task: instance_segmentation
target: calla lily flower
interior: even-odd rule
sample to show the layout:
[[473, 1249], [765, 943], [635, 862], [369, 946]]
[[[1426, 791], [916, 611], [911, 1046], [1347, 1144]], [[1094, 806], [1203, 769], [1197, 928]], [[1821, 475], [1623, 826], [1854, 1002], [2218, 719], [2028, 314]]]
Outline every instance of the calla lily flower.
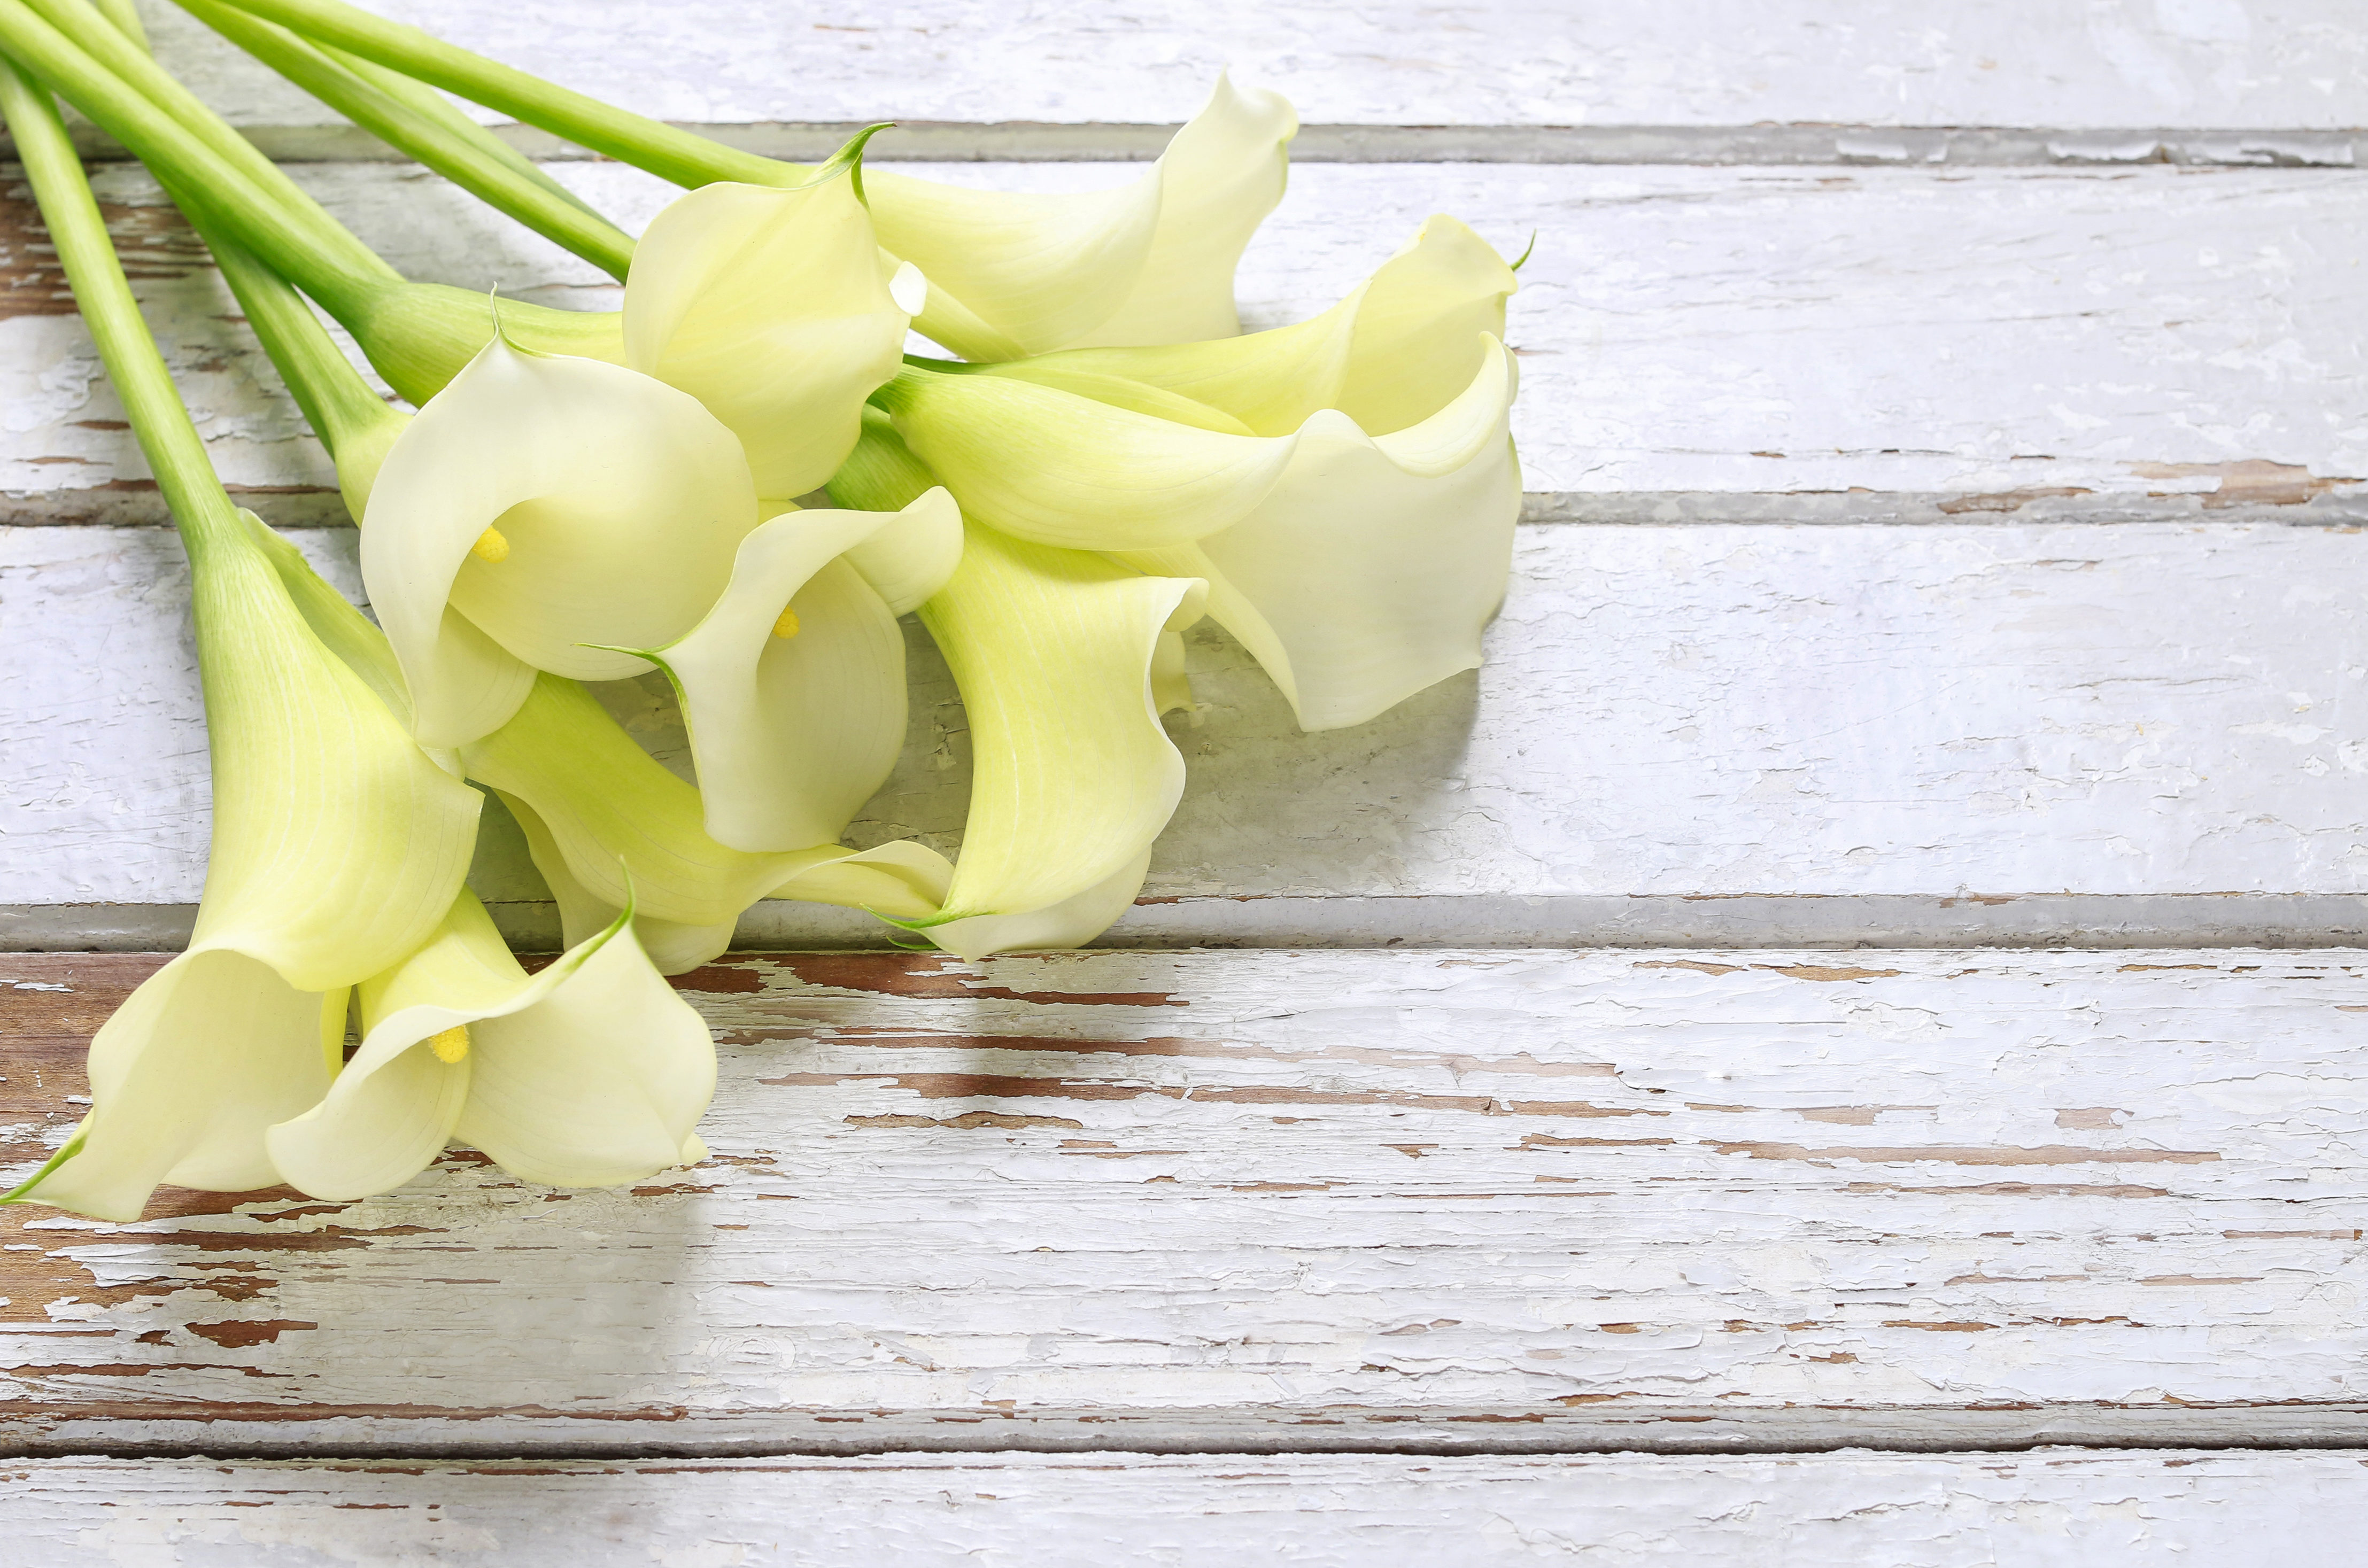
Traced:
[[1244, 92], [1221, 76], [1205, 106], [1173, 139], [1160, 160], [1139, 179], [1113, 190], [1076, 194], [985, 192], [877, 171], [866, 176], [871, 218], [882, 246], [927, 274], [930, 293], [914, 326], [957, 355], [975, 360], [1007, 359], [1077, 346], [1184, 342], [1238, 333], [1233, 290], [1234, 270], [1251, 235], [1281, 198], [1297, 114], [1286, 99], [1269, 91]]
[[514, 1176], [560, 1187], [610, 1187], [706, 1157], [693, 1127], [713, 1096], [717, 1069], [708, 1027], [662, 978], [636, 942], [628, 910], [531, 978], [518, 965], [476, 896], [463, 891], [429, 940], [400, 964], [359, 987], [362, 1042], [314, 1106], [269, 1128], [264, 1141], [279, 1178], [319, 1199], [353, 1199], [389, 1191], [412, 1178], [452, 1140], [482, 1150]]
[[423, 744], [461, 746], [501, 726], [526, 699], [538, 668], [581, 679], [621, 679], [651, 666], [617, 647], [661, 647], [693, 628], [725, 587], [739, 544], [759, 523], [759, 506], [739, 441], [695, 399], [644, 374], [596, 361], [530, 354], [497, 338], [423, 409], [390, 447], [370, 489], [360, 550], [365, 584], [408, 683]]
[[384, 699], [402, 687], [374, 629], [279, 538], [244, 512], [191, 554], [196, 621], [212, 763], [212, 835], [207, 882], [189, 949], [140, 985], [94, 1038], [89, 1061], [93, 1110], [63, 1154], [12, 1195], [114, 1221], [136, 1220], [157, 1184], [238, 1191], [275, 1183], [265, 1130], [308, 1108], [327, 1089], [343, 1033], [347, 990], [425, 942], [458, 893], [473, 846], [480, 798], [425, 756]]
[[854, 446], [863, 400], [896, 371], [909, 320], [920, 312], [928, 291], [919, 269], [883, 258], [864, 204], [860, 137], [811, 180], [791, 187], [721, 183], [692, 190], [654, 219], [634, 252], [622, 307], [624, 363], [695, 397], [742, 441], [759, 496], [790, 499], [820, 488]]
[[1199, 575], [1210, 583], [1209, 612], [1254, 654], [1290, 701], [1303, 728], [1312, 732], [1362, 724], [1420, 689], [1482, 663], [1481, 636], [1503, 600], [1521, 502], [1520, 470], [1507, 424], [1515, 376], [1512, 358], [1487, 336], [1490, 354], [1463, 395], [1423, 423], [1375, 438], [1343, 414], [1323, 411], [1304, 425], [1291, 470], [1259, 505], [1234, 526], [1181, 547], [1117, 553], [1117, 559], [1147, 573]]
[[1055, 368], [1052, 384], [1004, 375], [907, 370], [875, 397], [914, 454], [944, 482], [971, 520], [1037, 543], [1106, 551], [1142, 571], [1209, 582], [1209, 611], [1252, 650], [1291, 699], [1304, 727], [1322, 730], [1362, 722], [1422, 687], [1479, 662], [1479, 634], [1501, 600], [1521, 494], [1508, 417], [1519, 378], [1511, 356], [1492, 334], [1476, 333], [1469, 381], [1427, 419], [1375, 437], [1339, 411], [1317, 410], [1288, 436], [1250, 435], [1246, 421], [1178, 392], [1073, 364]]
[[544, 674], [509, 722], [461, 751], [468, 776], [498, 791], [524, 828], [533, 859], [554, 891], [570, 946], [586, 939], [631, 903], [641, 943], [664, 973], [696, 968], [726, 949], [739, 915], [762, 897], [782, 897], [864, 908], [891, 918], [928, 918], [938, 913], [951, 868], [935, 852], [903, 840], [860, 853], [832, 841], [783, 852], [748, 853], [723, 846], [705, 831], [700, 792], [655, 761], [577, 683]]
[[[921, 619], [944, 654], [963, 699], [973, 753], [973, 789], [961, 854], [938, 911], [896, 922], [965, 959], [1017, 949], [1080, 946], [1124, 913], [1142, 886], [1152, 843], [1172, 814], [1183, 784], [1183, 759], [1159, 722], [1163, 710], [1189, 704], [1179, 631], [1200, 618], [1205, 590], [1201, 582], [1137, 575], [1092, 554], [1030, 544], [966, 522], [964, 552], [950, 581], [921, 608]], [[833, 483], [834, 498], [877, 508], [911, 505], [930, 476], [883, 422], [867, 421], [863, 440]]]
[[961, 568], [922, 613], [961, 688], [972, 740], [973, 782], [961, 853], [940, 912], [926, 922], [905, 922], [942, 948], [968, 959], [1015, 949], [1082, 945], [1123, 913], [1141, 886], [1153, 841], [1172, 815], [1183, 786], [1183, 759], [1162, 726], [1155, 674], [1163, 642], [1201, 618], [1206, 591], [1201, 581], [1132, 574], [1086, 552], [1061, 551], [1007, 538], [973, 525]]
[[[939, 590], [958, 562], [962, 541], [961, 516], [950, 494], [937, 487], [896, 513], [794, 509], [768, 521], [742, 542], [729, 585], [697, 628], [667, 647], [643, 653], [667, 673], [680, 699], [704, 806], [706, 831], [719, 843], [752, 853], [831, 844], [889, 777], [904, 744], [907, 713], [904, 647], [896, 618]], [[897, 601], [884, 597], [856, 562], [869, 557], [896, 574]]]

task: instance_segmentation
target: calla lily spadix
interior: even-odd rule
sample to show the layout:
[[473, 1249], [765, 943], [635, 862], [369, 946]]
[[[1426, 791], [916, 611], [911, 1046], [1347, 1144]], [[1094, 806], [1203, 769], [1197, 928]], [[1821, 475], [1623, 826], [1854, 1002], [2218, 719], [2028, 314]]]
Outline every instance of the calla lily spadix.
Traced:
[[708, 1027], [660, 976], [635, 941], [629, 909], [531, 978], [515, 961], [476, 896], [463, 890], [428, 941], [397, 966], [359, 986], [362, 1042], [315, 1105], [268, 1128], [264, 1140], [278, 1177], [315, 1197], [348, 1200], [389, 1191], [411, 1179], [452, 1140], [481, 1150], [515, 1176], [556, 1186], [613, 1186], [706, 1157], [693, 1127], [712, 1096], [717, 1068]]
[[[959, 562], [962, 524], [951, 495], [937, 487], [895, 514], [825, 509], [789, 511], [768, 521], [742, 541], [729, 585], [698, 626], [669, 646], [643, 653], [667, 673], [680, 699], [710, 835], [721, 844], [753, 853], [829, 845], [891, 774], [905, 738], [906, 698], [904, 644], [896, 616], [938, 591]], [[889, 530], [898, 545], [939, 567], [935, 578], [901, 583], [902, 603], [890, 603], [845, 556]]]
[[694, 627], [729, 582], [734, 555], [760, 516], [740, 442], [692, 397], [633, 370], [596, 361], [531, 354], [497, 338], [423, 409], [388, 450], [370, 493], [359, 552], [366, 586], [409, 685], [422, 744], [460, 746], [501, 726], [525, 699], [538, 668], [584, 679], [617, 679], [648, 670], [646, 661], [612, 648], [663, 646]]
[[938, 913], [951, 868], [934, 852], [902, 840], [859, 853], [835, 842], [839, 822], [825, 841], [793, 850], [753, 855], [721, 845], [704, 829], [700, 794], [648, 755], [580, 685], [544, 674], [509, 722], [461, 750], [468, 776], [500, 793], [526, 831], [530, 852], [558, 901], [570, 945], [585, 940], [631, 902], [642, 944], [662, 971], [674, 973], [704, 963], [728, 947], [737, 916], [760, 898], [780, 897], [862, 908], [896, 919], [927, 918]]

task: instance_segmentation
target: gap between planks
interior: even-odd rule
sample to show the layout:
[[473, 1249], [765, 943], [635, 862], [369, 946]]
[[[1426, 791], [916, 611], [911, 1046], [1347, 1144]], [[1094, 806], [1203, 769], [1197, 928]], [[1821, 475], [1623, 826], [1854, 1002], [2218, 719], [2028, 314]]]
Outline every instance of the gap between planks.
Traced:
[[[2308, 950], [2368, 948], [2368, 895], [2226, 892], [2186, 894], [1857, 895], [1782, 894], [1285, 896], [1168, 896], [1142, 900], [1091, 947], [1131, 950], [1474, 949], [1713, 950], [1769, 945], [1829, 950], [2250, 949]], [[198, 907], [188, 903], [0, 903], [0, 952], [163, 953], [186, 948]], [[767, 899], [744, 915], [732, 949], [738, 955], [888, 949], [878, 923], [858, 911]], [[547, 901], [488, 899], [488, 907], [506, 938], [521, 951], [556, 951], [562, 944], [557, 905]]]
[[[1795, 124], [1736, 126], [1310, 124], [1302, 124], [1290, 150], [1294, 163], [1448, 163], [1809, 166], [2092, 167], [2142, 164], [2346, 169], [2368, 163], [2368, 135], [2349, 131], [2182, 128], [2078, 129]], [[974, 122], [905, 120], [866, 147], [868, 162], [1149, 162], [1160, 156], [1178, 124]], [[679, 123], [681, 129], [756, 153], [805, 163], [825, 159], [867, 124], [851, 122]], [[367, 131], [347, 125], [240, 127], [265, 153], [281, 162], [409, 161]], [[607, 160], [533, 127], [502, 123], [493, 129], [508, 143], [539, 161]], [[128, 160], [128, 152], [92, 128], [77, 125], [74, 136], [85, 157]], [[0, 156], [14, 157], [13, 143], [0, 137]]]
[[[983, 1412], [791, 1410], [691, 1417], [677, 1410], [616, 1412], [584, 1417], [480, 1410], [438, 1420], [412, 1407], [302, 1413], [266, 1407], [191, 1420], [139, 1407], [66, 1417], [46, 1408], [34, 1417], [0, 1408], [0, 1460], [107, 1460], [575, 1461], [884, 1458], [996, 1454], [1207, 1456], [1541, 1457], [1630, 1454], [1712, 1458], [1836, 1454], [1954, 1455], [2070, 1449], [2096, 1452], [2368, 1450], [2368, 1405], [2174, 1409], [2089, 1406], [1967, 1410], [1961, 1407], [1767, 1410], [1675, 1409], [1599, 1417], [1568, 1410], [1319, 1407], [1245, 1414], [1230, 1409]], [[665, 1427], [668, 1437], [618, 1441], [617, 1427]], [[570, 1427], [600, 1428], [579, 1438]]]
[[[2054, 489], [1949, 492], [1807, 491], [1535, 491], [1525, 493], [1521, 521], [1528, 526], [1614, 527], [1707, 525], [1961, 527], [1986, 523], [2135, 525], [2190, 522], [2262, 523], [2351, 529], [2368, 527], [2368, 494], [2351, 481], [2329, 483], [2295, 465], [2257, 463], [2267, 474], [2222, 476], [2223, 491], [2062, 494]], [[172, 518], [152, 479], [116, 479], [99, 487], [0, 494], [0, 527], [172, 527]], [[351, 527], [350, 516], [335, 488], [311, 485], [245, 486], [227, 485], [237, 501], [275, 527]]]

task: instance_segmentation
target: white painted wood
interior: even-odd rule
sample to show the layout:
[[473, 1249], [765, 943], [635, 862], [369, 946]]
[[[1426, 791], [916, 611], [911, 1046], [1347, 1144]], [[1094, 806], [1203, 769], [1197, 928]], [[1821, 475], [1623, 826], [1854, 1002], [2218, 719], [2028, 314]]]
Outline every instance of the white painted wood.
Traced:
[[2019, 1455], [1526, 1459], [1093, 1456], [708, 1461], [698, 1464], [257, 1464], [75, 1460], [22, 1467], [0, 1502], [22, 1568], [79, 1568], [103, 1560], [156, 1568], [308, 1568], [319, 1562], [501, 1563], [512, 1568], [572, 1568], [587, 1561], [656, 1562], [677, 1568], [803, 1564], [1098, 1568], [1117, 1562], [1227, 1568], [1252, 1562], [1338, 1566], [1511, 1564], [1568, 1559], [1615, 1568], [1682, 1561], [1781, 1567], [1987, 1568], [2179, 1562], [2244, 1568], [2346, 1561], [2368, 1518], [2360, 1459], [2340, 1452], [2083, 1454], [2058, 1450]]
[[[1767, 121], [1915, 126], [2352, 128], [2368, 122], [2368, 21], [2343, 0], [2115, 0], [2074, 7], [2042, 0], [1966, 6], [1941, 0], [1859, 0], [1843, 9], [1809, 0], [1453, 0], [1449, 5], [1340, 0], [1150, 0], [1115, 17], [1076, 0], [1014, 7], [973, 0], [854, 0], [821, 13], [738, 0], [476, 6], [462, 0], [378, 0], [370, 7], [593, 95], [659, 118], [699, 122], [928, 120], [1178, 121], [1192, 111], [1220, 68], [1292, 96], [1307, 121], [1429, 125], [1752, 125]], [[142, 0], [163, 55], [243, 124], [319, 125], [320, 108], [260, 72], [161, 0]]]
[[[2368, 1437], [2368, 1335], [2358, 1310], [2368, 1196], [2368, 958], [2349, 954], [1503, 953], [1107, 953], [968, 964], [889, 953], [733, 960], [686, 981], [723, 1046], [708, 1165], [626, 1192], [552, 1192], [454, 1157], [396, 1195], [356, 1204], [179, 1195], [131, 1227], [12, 1209], [0, 1255], [0, 1429], [15, 1451], [646, 1453], [969, 1448], [1484, 1448], [2117, 1440], [2143, 1445]], [[10, 1160], [35, 1160], [77, 1117], [79, 1038], [155, 960], [60, 955], [6, 959]]]
[[[1920, 917], [2044, 938], [2050, 897], [2187, 899], [2180, 915], [2133, 910], [2137, 926], [2226, 941], [2268, 916], [2227, 893], [2318, 897], [2311, 921], [2358, 930], [2368, 909], [2368, 651], [2362, 645], [2368, 537], [2271, 524], [2028, 525], [2011, 521], [1927, 528], [1710, 525], [1527, 528], [1511, 600], [1488, 638], [1489, 663], [1356, 730], [1303, 736], [1271, 686], [1233, 642], [1205, 627], [1189, 640], [1199, 720], [1170, 719], [1190, 780], [1146, 888], [1140, 923], [1168, 943], [1254, 939], [1479, 941], [1651, 940], [1674, 919], [1742, 922], [1706, 929], [1848, 944], [1889, 928], [1863, 901], [1914, 899]], [[193, 903], [201, 883], [208, 777], [178, 542], [165, 529], [74, 527], [0, 530], [0, 631], [22, 674], [0, 686], [0, 744], [11, 760], [0, 803], [0, 904]], [[911, 835], [954, 848], [968, 794], [967, 733], [952, 686], [923, 633], [910, 630], [914, 717], [902, 766], [851, 835], [860, 843]], [[750, 931], [769, 941], [864, 940], [866, 920], [780, 905], [790, 923]], [[682, 756], [671, 704], [625, 685], [614, 701], [662, 756]], [[293, 533], [347, 592], [358, 590], [351, 529]], [[498, 901], [541, 896], [507, 835], [483, 889]], [[1310, 905], [1348, 900], [1360, 926], [1328, 931]], [[1660, 899], [1626, 932], [1608, 906]], [[2109, 929], [2115, 916], [2092, 904], [2070, 929]]]
[[[2266, 515], [2368, 514], [2368, 405], [2355, 266], [2368, 222], [2368, 173], [2149, 168], [2102, 173], [1763, 170], [1429, 165], [1304, 167], [1244, 261], [1238, 286], [1251, 326], [1277, 325], [1328, 306], [1438, 210], [1460, 214], [1510, 255], [1539, 235], [1508, 324], [1524, 375], [1515, 422], [1528, 489], [1591, 517], [1702, 516], [1658, 493], [1725, 500], [1725, 517], [1770, 492], [1822, 516], [1920, 517], [2203, 515], [2247, 506]], [[259, 504], [298, 521], [334, 517], [327, 468], [211, 272], [192, 271], [187, 233], [166, 221], [144, 176], [118, 165], [101, 177], [125, 235], [143, 248], [142, 291], [227, 480], [267, 491]], [[0, 515], [22, 521], [155, 514], [154, 501], [108, 488], [145, 474], [120, 416], [78, 322], [67, 314], [0, 316]], [[410, 275], [564, 305], [613, 305], [608, 280], [440, 182], [399, 165], [302, 165], [299, 175], [374, 245]], [[1091, 187], [1132, 176], [1125, 165], [921, 165], [946, 179], [1016, 188]], [[594, 203], [637, 228], [672, 190], [618, 165], [560, 165]], [[0, 247], [38, 269], [29, 204], [0, 208]], [[21, 296], [50, 299], [37, 270]]]

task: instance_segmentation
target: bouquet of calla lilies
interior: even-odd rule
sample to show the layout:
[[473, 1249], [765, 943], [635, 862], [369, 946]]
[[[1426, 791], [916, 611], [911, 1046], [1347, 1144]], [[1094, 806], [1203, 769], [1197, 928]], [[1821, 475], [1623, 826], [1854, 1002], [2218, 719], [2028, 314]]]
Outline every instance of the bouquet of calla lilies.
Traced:
[[[1521, 488], [1508, 422], [1517, 369], [1500, 337], [1516, 267], [1459, 222], [1436, 216], [1336, 306], [1295, 325], [1241, 335], [1232, 273], [1282, 189], [1295, 114], [1278, 96], [1218, 86], [1142, 177], [1090, 195], [995, 194], [865, 169], [866, 132], [818, 167], [776, 163], [609, 107], [333, 0], [178, 0], [189, 12], [362, 127], [621, 281], [621, 312], [563, 312], [404, 278], [155, 62], [127, 0], [0, 0], [0, 103], [85, 319], [187, 546], [213, 774], [211, 860], [191, 945], [131, 995], [91, 1045], [91, 1113], [54, 1157], [6, 1198], [133, 1220], [160, 1183], [229, 1192], [285, 1183], [326, 1199], [387, 1192], [461, 1142], [536, 1183], [610, 1186], [705, 1157], [695, 1127], [716, 1085], [711, 1035], [663, 977], [712, 960], [756, 900], [797, 898], [871, 911], [890, 940], [969, 957], [1087, 942], [1133, 903], [1183, 780], [1162, 715], [1191, 705], [1181, 632], [1208, 616], [1255, 655], [1309, 731], [1358, 724], [1480, 659], [1480, 634], [1503, 597]], [[265, 524], [230, 504], [139, 313], [58, 112], [62, 97], [142, 160], [208, 243], [247, 319], [336, 464], [375, 620], [349, 604]], [[904, 615], [941, 648], [966, 709], [975, 774], [958, 860], [910, 841], [855, 851], [840, 841], [905, 743]], [[529, 975], [466, 884], [484, 789], [513, 812], [561, 910], [567, 951]], [[450, 93], [688, 187], [633, 240], [461, 111]], [[697, 785], [660, 765], [585, 687], [660, 670], [680, 701]], [[314, 309], [340, 323], [411, 414], [395, 407], [342, 355]], [[916, 332], [945, 357], [905, 354]]]

